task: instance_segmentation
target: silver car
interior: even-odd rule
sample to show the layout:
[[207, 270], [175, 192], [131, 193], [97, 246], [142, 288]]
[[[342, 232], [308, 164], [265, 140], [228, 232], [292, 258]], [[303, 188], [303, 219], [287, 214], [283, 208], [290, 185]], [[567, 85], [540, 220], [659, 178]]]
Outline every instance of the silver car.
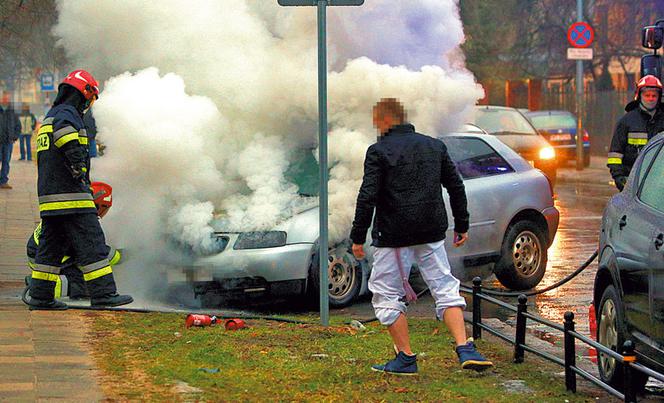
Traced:
[[[521, 290], [535, 287], [543, 279], [547, 262], [547, 251], [554, 238], [559, 223], [559, 212], [554, 206], [551, 185], [544, 175], [498, 139], [475, 126], [467, 125], [462, 133], [454, 133], [441, 136], [464, 181], [469, 204], [470, 220], [469, 240], [463, 247], [455, 248], [447, 244], [448, 256], [455, 275], [464, 281], [480, 273], [489, 274], [492, 270], [502, 284], [511, 289]], [[219, 243], [219, 252], [212, 255], [196, 257], [185, 269], [189, 282], [194, 284], [195, 293], [203, 298], [216, 294], [221, 295], [262, 293], [310, 295], [315, 301], [318, 291], [318, 271], [317, 242], [319, 235], [317, 198], [311, 197], [312, 203], [270, 231], [233, 233], [225, 232], [221, 221], [213, 223]], [[335, 307], [346, 306], [358, 296], [367, 292], [367, 283], [372, 261], [357, 262], [350, 251], [350, 241], [331, 247], [328, 267], [330, 304]], [[312, 177], [299, 182], [303, 194], [315, 196], [316, 190], [317, 166], [313, 157], [308, 163], [300, 162], [297, 171], [302, 172], [306, 166]], [[447, 192], [443, 191], [448, 217], [452, 217]], [[448, 228], [447, 239], [452, 239], [454, 228]], [[372, 240], [367, 239], [367, 249]]]

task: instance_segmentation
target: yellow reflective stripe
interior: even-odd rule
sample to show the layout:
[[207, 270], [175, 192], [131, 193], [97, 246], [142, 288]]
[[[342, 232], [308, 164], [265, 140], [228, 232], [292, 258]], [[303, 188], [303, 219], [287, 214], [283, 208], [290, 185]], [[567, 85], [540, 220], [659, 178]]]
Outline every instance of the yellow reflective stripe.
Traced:
[[620, 158], [608, 158], [607, 164], [611, 165], [612, 164], [622, 164], [622, 159]]
[[90, 281], [111, 273], [112, 273], [112, 269], [110, 266], [106, 266], [102, 268], [83, 275], [85, 281]]
[[40, 221], [33, 233], [33, 239], [36, 244], [39, 245], [39, 236], [40, 238], [42, 222]]
[[[80, 144], [84, 145], [88, 145], [88, 138], [86, 137], [79, 137], [79, 139], [78, 139]], [[56, 144], [57, 146], [57, 143]]]
[[78, 132], [74, 132], [69, 134], [68, 134], [61, 137], [56, 141], [55, 142], [56, 147], [60, 148], [61, 147], [65, 144], [71, 141], [78, 141], [79, 137]]
[[33, 279], [37, 279], [56, 282], [59, 280], [59, 276], [57, 274], [41, 272], [42, 271], [37, 271], [33, 270], [31, 276]]
[[29, 261], [28, 262], [28, 266], [32, 269], [34, 270], [36, 267], [34, 263]]
[[62, 258], [61, 263], [65, 263], [66, 261], [70, 259], [70, 256], [66, 256], [66, 255]]
[[78, 201], [53, 202], [45, 203], [41, 203], [39, 207], [39, 212], [46, 211], [69, 209], [96, 208], [95, 207], [94, 201], [88, 200], [82, 200]]
[[109, 265], [113, 266], [117, 264], [121, 259], [121, 254], [117, 249], [110, 260]]
[[628, 144], [633, 145], [646, 145], [648, 141], [647, 139], [637, 138], [629, 138], [628, 140]]
[[60, 298], [62, 293], [62, 281], [59, 275], [57, 278], [55, 288], [55, 293], [54, 298]]
[[41, 126], [38, 132], [38, 136], [39, 135], [52, 132], [52, 124], [47, 124]]

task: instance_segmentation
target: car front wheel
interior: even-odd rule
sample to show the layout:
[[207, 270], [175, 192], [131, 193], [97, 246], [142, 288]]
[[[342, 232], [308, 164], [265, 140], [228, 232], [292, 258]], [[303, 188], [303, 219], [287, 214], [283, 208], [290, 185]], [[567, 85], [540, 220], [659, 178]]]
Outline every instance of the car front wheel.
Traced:
[[496, 276], [502, 285], [513, 290], [521, 290], [533, 288], [541, 281], [545, 273], [547, 262], [546, 238], [543, 229], [533, 221], [523, 220], [509, 226], [502, 244], [500, 260], [496, 263], [494, 271]]
[[[597, 322], [597, 339], [599, 343], [612, 350], [620, 354], [623, 344], [626, 339], [625, 325], [621, 302], [613, 285], [609, 285], [604, 291], [599, 306]], [[619, 390], [623, 390], [623, 378], [624, 374], [622, 364], [612, 357], [600, 352], [598, 355], [598, 367], [600, 376], [602, 380]], [[635, 388], [638, 392], [642, 391], [647, 381], [648, 377], [639, 372], [635, 372], [633, 380]]]
[[[328, 253], [328, 282], [329, 304], [335, 308], [340, 308], [349, 305], [359, 294], [361, 288], [362, 278], [362, 271], [361, 266], [345, 243], [335, 248], [331, 248]], [[313, 256], [309, 276], [309, 282], [308, 291], [312, 301], [318, 301], [320, 280], [319, 263], [319, 255], [317, 251]]]

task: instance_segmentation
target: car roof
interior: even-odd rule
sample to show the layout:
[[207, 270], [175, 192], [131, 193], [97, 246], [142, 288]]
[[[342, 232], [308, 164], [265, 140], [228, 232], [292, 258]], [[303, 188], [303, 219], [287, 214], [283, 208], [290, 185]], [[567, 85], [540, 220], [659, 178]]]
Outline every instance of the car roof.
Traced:
[[518, 111], [518, 109], [516, 108], [503, 106], [491, 105], [475, 105], [475, 109], [479, 109], [496, 110], [509, 110]]
[[572, 115], [573, 117], [573, 113], [563, 110], [540, 110], [536, 111], [528, 111], [524, 113], [528, 116], [552, 115]]

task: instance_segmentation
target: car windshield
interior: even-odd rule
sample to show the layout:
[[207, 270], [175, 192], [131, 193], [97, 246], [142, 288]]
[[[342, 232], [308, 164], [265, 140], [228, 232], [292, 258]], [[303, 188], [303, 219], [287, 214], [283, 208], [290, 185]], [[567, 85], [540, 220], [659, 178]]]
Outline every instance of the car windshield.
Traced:
[[572, 115], [568, 114], [551, 114], [549, 115], [539, 115], [529, 116], [530, 119], [534, 126], [539, 129], [549, 129], [568, 128], [572, 128], [576, 127], [576, 120]]
[[474, 122], [476, 124], [491, 134], [497, 135], [506, 134], [513, 134], [536, 135], [537, 133], [522, 114], [515, 110], [501, 109], [477, 108]]
[[298, 186], [298, 193], [303, 196], [318, 196], [319, 190], [319, 166], [314, 154], [315, 150], [307, 148], [296, 150], [290, 159], [291, 163], [284, 174], [286, 180]]

